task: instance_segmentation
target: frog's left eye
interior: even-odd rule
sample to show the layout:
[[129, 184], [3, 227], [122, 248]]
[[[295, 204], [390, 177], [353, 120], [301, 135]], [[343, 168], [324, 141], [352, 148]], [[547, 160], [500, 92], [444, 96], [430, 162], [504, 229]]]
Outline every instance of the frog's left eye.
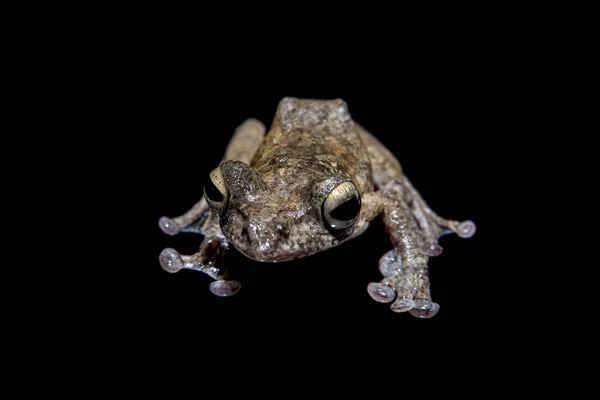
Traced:
[[354, 184], [349, 181], [341, 183], [334, 188], [325, 199], [322, 208], [323, 219], [328, 227], [336, 231], [340, 231], [344, 230], [353, 224], [357, 218], [360, 212], [361, 204], [360, 194]]
[[210, 207], [214, 209], [218, 213], [222, 215], [227, 206], [228, 196], [228, 191], [224, 180], [223, 173], [220, 167], [218, 167], [211, 172], [207, 181], [204, 187], [204, 193], [206, 200]]

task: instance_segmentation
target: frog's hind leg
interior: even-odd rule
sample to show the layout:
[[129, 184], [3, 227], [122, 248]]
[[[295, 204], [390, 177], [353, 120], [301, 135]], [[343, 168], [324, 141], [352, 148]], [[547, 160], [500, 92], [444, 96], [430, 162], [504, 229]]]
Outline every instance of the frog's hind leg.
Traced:
[[[254, 119], [248, 119], [238, 127], [229, 143], [222, 161], [235, 160], [249, 164], [263, 140], [266, 129], [262, 123]], [[183, 232], [191, 232], [205, 235], [201, 227], [208, 217], [209, 207], [205, 199], [203, 198], [184, 214], [175, 218], [163, 217], [159, 219], [159, 226], [162, 231], [169, 235], [173, 235]]]
[[460, 222], [453, 220], [445, 219], [437, 215], [427, 204], [416, 189], [412, 185], [406, 176], [403, 175], [400, 179], [395, 180], [388, 183], [383, 190], [393, 196], [398, 196], [403, 198], [410, 207], [413, 216], [417, 222], [422, 232], [430, 256], [437, 256], [441, 254], [443, 250], [439, 244], [438, 239], [445, 234], [454, 233], [463, 238], [470, 238], [475, 234], [476, 228], [475, 224], [469, 220]]
[[251, 118], [247, 120], [238, 127], [228, 145], [223, 161], [239, 161], [249, 165], [263, 141], [266, 132], [266, 128], [260, 121]]
[[472, 221], [465, 221], [461, 222], [442, 218], [432, 211], [415, 188], [404, 174], [400, 164], [393, 154], [376, 138], [359, 125], [358, 130], [369, 156], [375, 185], [378, 189], [386, 192], [389, 197], [402, 198], [410, 207], [413, 215], [421, 229], [431, 256], [441, 255], [442, 249], [438, 242], [439, 237], [453, 232], [462, 238], [468, 238], [474, 235], [476, 228]]

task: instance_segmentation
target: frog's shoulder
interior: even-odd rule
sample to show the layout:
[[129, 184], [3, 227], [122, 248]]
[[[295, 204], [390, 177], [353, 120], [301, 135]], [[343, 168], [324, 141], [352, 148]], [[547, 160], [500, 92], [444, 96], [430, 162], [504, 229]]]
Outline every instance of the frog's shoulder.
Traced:
[[315, 131], [322, 131], [325, 126], [329, 134], [343, 134], [355, 128], [346, 103], [342, 99], [326, 100], [301, 99], [290, 97], [285, 97], [279, 103], [273, 123], [273, 126], [279, 128], [285, 132], [296, 129]]

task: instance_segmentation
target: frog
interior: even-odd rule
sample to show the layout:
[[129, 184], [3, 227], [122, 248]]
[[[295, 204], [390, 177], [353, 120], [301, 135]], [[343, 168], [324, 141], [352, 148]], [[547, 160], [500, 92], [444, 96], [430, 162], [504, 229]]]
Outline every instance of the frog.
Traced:
[[212, 293], [221, 297], [228, 297], [240, 292], [241, 282], [228, 278], [226, 258], [232, 247], [250, 259], [262, 262], [278, 263], [301, 258], [336, 247], [364, 233], [377, 217], [382, 218], [393, 248], [378, 260], [382, 281], [367, 284], [367, 293], [378, 303], [390, 303], [391, 310], [398, 313], [406, 312], [418, 318], [430, 318], [438, 313], [440, 306], [431, 299], [428, 258], [441, 255], [440, 237], [453, 232], [462, 238], [472, 238], [476, 229], [475, 222], [444, 219], [433, 212], [406, 176], [398, 160], [387, 147], [352, 118], [347, 103], [340, 99], [322, 100], [285, 97], [279, 103], [269, 131], [260, 121], [251, 118], [242, 123], [235, 131], [218, 166], [205, 177], [203, 197], [187, 212], [177, 217], [161, 217], [158, 222], [161, 230], [170, 236], [186, 231], [204, 236], [197, 254], [183, 255], [172, 248], [166, 248], [159, 254], [159, 263], [165, 271], [172, 273], [185, 269], [200, 271], [212, 278], [209, 288]]

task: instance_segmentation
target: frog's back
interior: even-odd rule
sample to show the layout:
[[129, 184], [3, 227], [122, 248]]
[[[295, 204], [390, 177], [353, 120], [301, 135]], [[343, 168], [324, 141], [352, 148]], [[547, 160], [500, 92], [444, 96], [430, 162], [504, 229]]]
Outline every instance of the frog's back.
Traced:
[[351, 177], [361, 192], [371, 188], [371, 172], [369, 160], [365, 147], [361, 140], [357, 125], [351, 119], [346, 103], [340, 99], [332, 100], [311, 100], [289, 98], [281, 99], [272, 126], [252, 161], [252, 165], [258, 172], [267, 174], [280, 167], [284, 164], [299, 171], [312, 171], [316, 174], [342, 174]]

